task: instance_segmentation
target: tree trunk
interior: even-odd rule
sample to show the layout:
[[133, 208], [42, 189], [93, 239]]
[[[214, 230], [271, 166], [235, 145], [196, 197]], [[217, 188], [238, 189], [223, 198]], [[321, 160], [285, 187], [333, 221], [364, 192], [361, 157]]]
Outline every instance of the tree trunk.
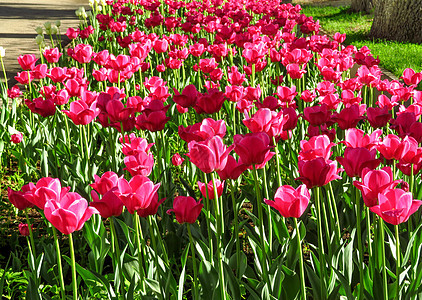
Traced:
[[375, 38], [381, 38], [390, 40], [394, 40], [402, 42], [422, 43], [422, 0], [374, 0], [374, 18], [370, 33], [370, 37]]
[[351, 3], [351, 8], [350, 6], [351, 11], [356, 12], [360, 12], [369, 13], [372, 7], [372, 0], [352, 0]]

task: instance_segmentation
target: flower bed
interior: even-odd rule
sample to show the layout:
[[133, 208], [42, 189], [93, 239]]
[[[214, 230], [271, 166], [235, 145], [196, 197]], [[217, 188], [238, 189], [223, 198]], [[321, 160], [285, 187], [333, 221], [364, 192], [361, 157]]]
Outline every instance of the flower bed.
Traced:
[[[366, 47], [342, 46], [345, 36], [337, 32], [333, 40], [318, 34], [319, 22], [301, 14], [301, 7], [275, 1], [116, 1], [92, 2], [92, 14], [79, 9], [80, 28], [67, 30], [71, 44], [65, 49], [50, 35], [51, 48], [46, 48], [42, 37], [38, 38], [41, 54], [38, 63], [35, 55], [18, 56], [22, 70], [15, 78], [25, 88], [11, 87], [3, 97], [13, 99], [12, 107], [1, 112], [2, 166], [10, 162], [4, 156], [13, 155], [26, 183], [20, 190], [8, 190], [9, 200], [19, 211], [38, 210], [46, 221], [31, 230], [30, 218], [18, 228], [28, 241], [27, 294], [63, 298], [72, 291], [73, 298], [239, 299], [246, 297], [256, 299], [336, 299], [340, 297], [364, 299], [413, 298], [420, 292], [420, 200], [422, 192], [419, 175], [422, 154], [421, 113], [422, 93], [416, 89], [422, 75], [407, 68], [403, 75], [403, 82], [380, 80], [379, 62]], [[54, 237], [54, 242], [40, 238], [40, 229]], [[352, 77], [350, 69], [356, 64], [360, 66]], [[24, 105], [17, 105], [18, 96], [24, 97]]]

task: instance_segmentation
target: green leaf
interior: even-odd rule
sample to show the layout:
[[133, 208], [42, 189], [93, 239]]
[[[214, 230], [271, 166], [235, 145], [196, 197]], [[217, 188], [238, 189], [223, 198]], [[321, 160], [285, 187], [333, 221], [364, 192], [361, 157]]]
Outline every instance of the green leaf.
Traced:
[[199, 272], [198, 276], [202, 286], [204, 296], [205, 295], [212, 295], [218, 284], [219, 278], [218, 272], [215, 269], [208, 261], [201, 261], [199, 267]]
[[182, 267], [182, 271], [179, 279], [178, 296], [178, 300], [183, 300], [183, 294], [185, 278], [186, 269], [186, 265], [188, 253], [190, 246], [188, 243], [184, 250], [181, 257]]

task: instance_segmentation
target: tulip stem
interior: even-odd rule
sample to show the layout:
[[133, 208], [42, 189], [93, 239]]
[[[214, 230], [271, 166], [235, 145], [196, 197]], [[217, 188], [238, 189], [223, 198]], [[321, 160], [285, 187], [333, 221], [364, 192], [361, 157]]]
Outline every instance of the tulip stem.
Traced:
[[194, 295], [194, 299], [198, 299], [198, 290], [197, 275], [197, 271], [196, 260], [194, 243], [191, 231], [190, 224], [188, 223], [186, 223], [191, 247], [193, 267], [193, 285]]
[[366, 217], [367, 225], [368, 245], [368, 250], [369, 258], [373, 257], [372, 256], [372, 247], [371, 230], [371, 223], [370, 212], [369, 207], [366, 207]]
[[138, 249], [137, 251], [138, 257], [139, 271], [139, 275], [141, 279], [142, 287], [142, 291], [145, 291], [145, 283], [144, 279], [145, 277], [145, 273], [143, 261], [143, 254], [141, 244], [141, 234], [142, 234], [140, 226], [139, 217], [137, 213], [135, 211], [134, 216], [134, 224], [135, 228], [137, 245]]
[[[212, 265], [213, 263], [213, 241], [211, 233], [211, 209], [210, 205], [208, 188], [205, 189], [206, 193], [206, 202], [205, 200], [206, 212], [207, 226], [207, 230], [209, 242], [209, 258]], [[202, 173], [204, 174], [204, 181], [206, 185], [208, 181], [206, 173]]]
[[400, 299], [400, 271], [401, 273], [400, 264], [401, 264], [400, 257], [401, 253], [400, 249], [399, 232], [399, 225], [394, 225], [395, 230], [396, 248], [396, 299]]
[[282, 185], [281, 178], [280, 166], [279, 157], [280, 154], [279, 153], [278, 145], [276, 141], [274, 135], [273, 137], [273, 143], [275, 147], [276, 158], [277, 176], [277, 181], [279, 188]]
[[111, 235], [112, 243], [112, 247], [113, 251], [115, 251], [116, 258], [116, 262], [118, 266], [118, 270], [120, 279], [120, 286], [122, 295], [124, 295], [124, 278], [122, 272], [121, 256], [120, 249], [118, 241], [118, 237], [115, 230], [114, 221], [113, 216], [109, 218], [110, 222]]
[[232, 201], [234, 219], [233, 224], [234, 222], [233, 236], [235, 237], [236, 249], [236, 274], [240, 280], [240, 250], [240, 246], [238, 222], [238, 213], [236, 200], [234, 194], [234, 180], [232, 180], [231, 183], [231, 192], [230, 190]]
[[27, 208], [25, 208], [24, 211], [27, 221], [30, 238], [30, 240], [32, 251], [32, 252], [35, 258], [36, 258], [36, 250], [33, 236], [33, 232], [31, 227], [31, 223], [28, 215]]
[[256, 203], [257, 205], [259, 225], [261, 243], [262, 253], [261, 265], [262, 271], [263, 279], [267, 284], [268, 282], [267, 265], [266, 250], [265, 239], [265, 234], [263, 224], [263, 214], [261, 202], [262, 200], [261, 191], [259, 187], [258, 180], [258, 173], [255, 165], [253, 165], [253, 175], [255, 183], [255, 187], [257, 198]]
[[[169, 266], [169, 262], [168, 255], [166, 251], [165, 244], [164, 246], [163, 240], [161, 234], [159, 234], [159, 241], [162, 251], [162, 255], [164, 256], [164, 260], [167, 266]], [[155, 229], [158, 233], [160, 232], [158, 226], [158, 225], [155, 218], [153, 216], [151, 219], [153, 223]]]
[[75, 259], [74, 246], [73, 242], [72, 233], [71, 233], [67, 236], [69, 236], [69, 243], [71, 258], [72, 277], [73, 295], [73, 299], [76, 300], [78, 299], [77, 286], [76, 267]]
[[60, 280], [61, 292], [61, 296], [62, 300], [66, 299], [65, 298], [65, 287], [63, 274], [60, 249], [58, 238], [57, 235], [57, 231], [55, 227], [53, 226], [52, 225], [52, 229], [55, 243], [57, 260], [59, 274]]
[[341, 238], [341, 234], [340, 223], [338, 213], [337, 206], [335, 202], [335, 198], [331, 182], [329, 182], [330, 196], [331, 201], [331, 205], [333, 208], [335, 220], [336, 225], [335, 227], [338, 241], [340, 241], [342, 237]]
[[359, 251], [358, 258], [359, 274], [360, 282], [359, 295], [358, 299], [363, 299], [364, 290], [363, 267], [363, 251], [361, 226], [362, 216], [362, 212], [361, 203], [359, 195], [359, 190], [356, 188], [354, 188], [355, 192], [356, 215], [357, 217], [357, 225], [358, 253]]
[[220, 283], [221, 299], [226, 299], [226, 297], [224, 271], [222, 256], [221, 251], [223, 250], [222, 239], [222, 228], [224, 225], [224, 221], [222, 213], [222, 211], [220, 211], [221, 206], [220, 208], [218, 193], [216, 185], [214, 172], [212, 173], [211, 173], [213, 185], [215, 204], [215, 210], [217, 226], [217, 258], [219, 265], [220, 279]]
[[[268, 219], [268, 232], [269, 236], [268, 237], [269, 251], [272, 252], [272, 233], [273, 231], [272, 226], [271, 207], [267, 205]], [[264, 189], [265, 193], [265, 197], [268, 199], [269, 197], [267, 184], [266, 169], [266, 165], [264, 165], [263, 171]]]
[[306, 299], [306, 288], [304, 274], [304, 269], [303, 252], [302, 247], [300, 234], [297, 218], [293, 218], [294, 223], [296, 232], [296, 236], [299, 250], [299, 259], [300, 267], [299, 271], [301, 283], [301, 295], [302, 293], [301, 299]]
[[315, 206], [317, 214], [317, 218], [318, 240], [318, 246], [320, 269], [320, 285], [321, 289], [320, 291], [321, 299], [326, 299], [326, 294], [327, 292], [325, 286], [325, 269], [326, 267], [325, 262], [324, 243], [322, 233], [322, 216], [321, 212], [320, 193], [320, 187], [316, 187], [315, 190], [316, 195], [315, 200]]
[[382, 218], [379, 218], [379, 224], [380, 238], [382, 243], [381, 252], [382, 267], [383, 287], [383, 296], [384, 300], [389, 300], [388, 293], [387, 275], [386, 268], [385, 249], [385, 237], [384, 222]]

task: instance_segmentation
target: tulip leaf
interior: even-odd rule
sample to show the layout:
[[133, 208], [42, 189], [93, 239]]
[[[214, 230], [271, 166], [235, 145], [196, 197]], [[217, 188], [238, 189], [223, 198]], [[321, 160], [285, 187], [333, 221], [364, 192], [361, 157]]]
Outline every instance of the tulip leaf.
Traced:
[[186, 269], [186, 265], [190, 244], [187, 244], [187, 245], [184, 250], [181, 257], [182, 267], [182, 271], [180, 275], [179, 281], [178, 292], [178, 300], [183, 300], [185, 277]]
[[289, 233], [284, 221], [278, 213], [277, 213], [272, 209], [271, 208], [271, 213], [273, 229], [275, 235], [279, 243], [282, 244], [284, 239], [289, 238]]
[[[233, 299], [241, 299], [241, 295], [239, 285], [239, 283], [237, 279], [234, 275], [233, 272], [229, 266], [224, 262], [223, 261], [223, 265], [225, 276], [226, 280], [227, 278], [227, 283]], [[221, 285], [221, 280], [220, 283]]]
[[310, 282], [312, 288], [313, 298], [313, 299], [317, 300], [320, 299], [320, 280], [317, 275], [312, 268], [305, 264], [304, 266], [306, 270], [307, 276]]
[[212, 295], [214, 292], [218, 284], [219, 278], [218, 272], [215, 269], [208, 261], [201, 261], [199, 267], [199, 272], [198, 276], [201, 283], [203, 296], [204, 295]]

